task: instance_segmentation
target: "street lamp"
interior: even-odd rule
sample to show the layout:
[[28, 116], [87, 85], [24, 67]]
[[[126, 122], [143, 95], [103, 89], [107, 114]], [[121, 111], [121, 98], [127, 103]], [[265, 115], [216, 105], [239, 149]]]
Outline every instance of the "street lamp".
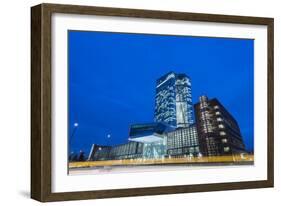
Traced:
[[73, 142], [74, 134], [75, 134], [77, 129], [79, 125], [76, 121], [73, 125], [74, 127], [74, 128], [71, 134], [69, 141], [69, 147], [71, 147], [71, 146], [72, 140]]
[[108, 145], [109, 146], [110, 146], [110, 142], [111, 134], [107, 134], [107, 136], [105, 137], [107, 137], [106, 141]]

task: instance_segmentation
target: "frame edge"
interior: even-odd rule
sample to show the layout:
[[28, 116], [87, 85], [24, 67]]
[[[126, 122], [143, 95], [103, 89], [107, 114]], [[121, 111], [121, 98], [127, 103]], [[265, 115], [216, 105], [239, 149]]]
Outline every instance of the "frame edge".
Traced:
[[51, 15], [52, 11], [42, 3], [31, 8], [31, 198], [45, 203], [51, 195], [51, 119]]
[[38, 5], [31, 8], [31, 198], [41, 201], [42, 199], [42, 173], [41, 160], [42, 156], [41, 145], [42, 140], [41, 131], [41, 77], [42, 47], [41, 40], [42, 34], [42, 5]]
[[242, 16], [234, 15], [213, 14], [205, 13], [197, 13], [177, 11], [157, 10], [138, 9], [126, 8], [109, 7], [87, 6], [85, 5], [63, 4], [43, 3], [42, 6], [47, 9], [54, 13], [63, 13], [85, 15], [90, 15], [113, 16], [125, 17], [146, 18], [151, 18], [173, 20], [196, 21], [223, 23], [253, 24], [256, 25], [267, 25], [271, 22], [273, 18], [267, 17]]
[[267, 72], [268, 78], [267, 76], [268, 86], [267, 90], [268, 94], [268, 130], [267, 135], [268, 141], [267, 156], [268, 154], [267, 173], [267, 179], [269, 187], [274, 187], [274, 20], [275, 19], [271, 18], [268, 23], [267, 26], [267, 40], [268, 44], [267, 48], [268, 58], [267, 67]]

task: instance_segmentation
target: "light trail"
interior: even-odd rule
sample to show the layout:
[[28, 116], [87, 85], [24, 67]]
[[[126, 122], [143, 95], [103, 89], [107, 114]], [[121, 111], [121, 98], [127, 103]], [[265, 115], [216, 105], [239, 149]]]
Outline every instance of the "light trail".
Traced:
[[234, 156], [222, 156], [200, 157], [188, 157], [178, 158], [144, 159], [135, 159], [113, 160], [96, 161], [74, 162], [70, 162], [69, 164], [69, 169], [76, 168], [100, 167], [105, 166], [120, 166], [141, 165], [156, 165], [183, 164], [198, 164], [202, 165], [206, 164], [209, 165], [213, 163], [253, 163], [254, 161], [254, 155], [236, 155]]

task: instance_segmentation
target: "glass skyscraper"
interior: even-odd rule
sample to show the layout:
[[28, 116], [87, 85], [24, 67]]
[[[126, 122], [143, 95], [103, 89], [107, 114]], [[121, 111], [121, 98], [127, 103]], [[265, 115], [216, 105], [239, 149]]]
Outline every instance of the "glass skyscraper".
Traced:
[[155, 122], [164, 122], [172, 126], [177, 127], [187, 127], [193, 124], [193, 108], [191, 90], [191, 83], [190, 79], [187, 75], [183, 74], [177, 74], [174, 72], [169, 72], [157, 80], [156, 85], [155, 111]]

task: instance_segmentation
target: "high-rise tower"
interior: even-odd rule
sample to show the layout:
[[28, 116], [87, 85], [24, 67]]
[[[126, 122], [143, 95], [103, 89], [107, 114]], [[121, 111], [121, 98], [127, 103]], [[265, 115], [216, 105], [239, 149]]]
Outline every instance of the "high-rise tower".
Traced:
[[156, 83], [156, 88], [155, 111], [155, 122], [164, 122], [176, 127], [186, 127], [190, 126], [193, 122], [193, 110], [191, 90], [191, 83], [190, 79], [187, 75], [183, 74], [177, 74], [174, 72], [170, 72], [158, 79]]

